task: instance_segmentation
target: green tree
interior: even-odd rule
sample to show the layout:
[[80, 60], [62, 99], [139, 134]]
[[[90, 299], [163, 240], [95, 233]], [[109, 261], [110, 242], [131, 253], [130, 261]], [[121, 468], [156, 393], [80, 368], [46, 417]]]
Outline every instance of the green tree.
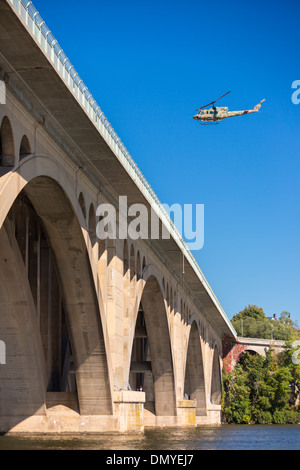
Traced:
[[290, 312], [286, 311], [283, 311], [280, 316], [279, 321], [282, 324], [288, 324], [294, 327], [294, 324], [291, 318]]
[[223, 413], [228, 423], [235, 423], [239, 424], [250, 423], [251, 419], [251, 403], [249, 393], [249, 389], [246, 383], [246, 378], [241, 366], [237, 365], [231, 374], [224, 373], [223, 381], [224, 387], [226, 391], [223, 395], [222, 404]]
[[296, 329], [296, 326], [292, 320], [290, 313], [285, 311], [281, 313], [279, 320], [267, 318], [263, 309], [255, 305], [249, 305], [232, 317], [232, 322], [233, 326], [237, 332], [238, 336], [261, 338], [277, 340], [290, 341], [288, 340], [299, 338], [299, 330]]
[[222, 404], [223, 416], [228, 423], [293, 423], [300, 422], [300, 408], [296, 406], [297, 400], [299, 398], [300, 384], [300, 365], [292, 361], [293, 354], [295, 350], [291, 344], [287, 344], [282, 354], [276, 355], [271, 349], [267, 350], [265, 357], [258, 355], [243, 354], [238, 364], [231, 373], [224, 374], [223, 385], [223, 393]]
[[239, 320], [247, 318], [253, 318], [257, 320], [260, 319], [264, 319], [266, 316], [264, 310], [260, 307], [253, 305], [249, 304], [248, 307], [246, 307], [241, 311], [233, 317], [233, 320], [237, 319]]
[[295, 406], [297, 399], [299, 395], [300, 387], [300, 364], [297, 359], [296, 362], [293, 357], [295, 352], [297, 353], [295, 357], [296, 359], [300, 358], [300, 346], [295, 345], [293, 348], [293, 342], [288, 342], [285, 344], [284, 351], [278, 356], [279, 366], [284, 367], [289, 369], [291, 375], [290, 386], [290, 395], [289, 402], [291, 406]]

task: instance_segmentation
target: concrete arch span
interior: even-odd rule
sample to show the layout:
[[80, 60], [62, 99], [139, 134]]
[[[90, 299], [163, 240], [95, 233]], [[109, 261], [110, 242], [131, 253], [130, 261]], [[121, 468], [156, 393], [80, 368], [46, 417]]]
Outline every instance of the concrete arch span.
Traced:
[[[19, 177], [18, 184], [13, 185], [15, 191], [10, 191], [11, 203], [18, 194], [17, 188], [24, 193], [29, 199], [44, 227], [55, 258], [58, 274], [62, 289], [72, 337], [76, 366], [76, 375], [80, 414], [85, 415], [109, 415], [113, 414], [112, 395], [112, 381], [107, 348], [107, 342], [103, 325], [88, 253], [82, 230], [74, 209], [66, 193], [56, 181], [48, 176], [36, 176], [28, 183]], [[3, 316], [8, 309], [17, 312], [20, 302], [24, 307], [25, 314], [31, 316], [30, 331], [34, 331], [36, 327], [33, 316], [34, 307], [22, 268], [22, 264], [16, 250], [14, 254], [6, 248], [12, 243], [13, 237], [8, 238], [7, 220], [1, 230], [1, 275], [4, 285], [12, 279], [12, 285], [18, 286], [24, 284], [19, 293], [25, 292], [27, 297], [20, 299], [16, 295], [16, 301], [11, 291], [7, 290], [6, 296], [1, 296], [2, 301], [0, 307]], [[35, 393], [31, 394], [31, 385], [28, 384], [26, 396], [32, 400], [31, 406], [25, 406], [29, 414], [44, 413], [45, 395], [46, 388], [43, 363], [33, 367], [33, 363], [24, 367], [36, 368], [36, 375], [40, 378], [35, 380]], [[29, 346], [31, 352], [28, 357], [41, 357], [40, 341], [35, 333], [31, 333], [35, 339]], [[6, 266], [7, 254], [10, 254], [10, 272]], [[13, 174], [12, 178], [16, 179], [19, 175]], [[19, 259], [17, 268], [15, 258]], [[20, 414], [20, 410], [14, 412]]]
[[[145, 331], [143, 337], [147, 339], [148, 354], [143, 357], [136, 358], [142, 364], [140, 372], [144, 371], [148, 373], [148, 381], [145, 387], [146, 397], [146, 401], [145, 408], [157, 416], [176, 416], [177, 412], [173, 360], [170, 339], [169, 327], [163, 294], [160, 285], [156, 276], [149, 271], [149, 275], [140, 290], [138, 298], [139, 300], [139, 309], [134, 318], [134, 325], [136, 325], [139, 312], [143, 314]], [[132, 336], [132, 343], [131, 352], [134, 352], [134, 342], [140, 338], [137, 328], [143, 325], [138, 325], [134, 328], [135, 336]]]
[[[129, 376], [130, 363], [135, 332], [136, 325], [142, 298], [145, 287], [148, 279], [152, 277], [156, 279], [158, 285], [165, 304], [165, 310], [164, 314], [168, 323], [168, 319], [163, 286], [160, 280], [161, 277], [159, 272], [155, 265], [152, 262], [145, 266], [140, 279], [134, 283], [134, 296], [132, 292], [132, 281], [134, 277], [130, 271], [130, 254], [133, 246], [126, 239], [124, 242], [124, 257], [123, 261], [124, 267], [124, 282], [123, 286], [126, 299], [124, 306], [128, 323], [128, 336], [126, 348], [126, 355], [124, 355], [124, 360], [125, 376]], [[130, 247], [130, 253], [128, 250]]]
[[55, 258], [70, 324], [71, 336], [73, 340], [76, 369], [76, 377], [81, 414], [92, 415], [101, 415], [112, 414], [112, 403], [110, 381], [106, 350], [97, 297], [95, 291], [86, 247], [77, 218], [62, 188], [50, 178], [42, 177], [33, 180], [25, 187], [25, 192], [43, 223]]
[[189, 337], [187, 353], [184, 388], [184, 393], [192, 400], [196, 400], [197, 404], [196, 409], [196, 416], [207, 416], [207, 410], [205, 384], [204, 370], [203, 357], [199, 330], [196, 321], [193, 321], [191, 327]]

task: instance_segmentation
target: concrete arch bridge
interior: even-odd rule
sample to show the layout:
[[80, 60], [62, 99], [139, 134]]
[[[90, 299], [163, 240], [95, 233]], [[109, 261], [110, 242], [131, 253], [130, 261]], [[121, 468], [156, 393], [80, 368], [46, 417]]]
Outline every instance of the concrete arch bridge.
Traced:
[[[5, 345], [6, 361], [0, 364], [0, 432], [81, 432], [142, 431], [145, 426], [190, 426], [221, 422], [221, 390], [222, 344], [225, 339], [235, 340], [236, 334], [204, 275], [163, 210], [159, 201], [93, 98], [31, 2], [15, 0], [0, 0], [0, 78], [5, 85], [7, 99], [0, 106], [0, 339]], [[116, 207], [117, 225], [122, 223], [117, 199], [125, 194], [129, 204], [140, 203], [157, 214], [161, 229], [167, 225], [170, 239], [134, 239], [117, 237], [100, 241], [95, 230], [101, 218], [97, 214], [97, 206], [108, 203]], [[182, 276], [183, 258], [186, 272]]]

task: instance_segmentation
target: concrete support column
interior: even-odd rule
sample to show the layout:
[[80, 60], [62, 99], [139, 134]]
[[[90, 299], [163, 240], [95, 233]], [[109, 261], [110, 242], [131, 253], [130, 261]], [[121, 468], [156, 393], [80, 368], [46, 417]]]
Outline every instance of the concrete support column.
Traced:
[[121, 244], [119, 240], [108, 240], [107, 249], [107, 270], [106, 274], [107, 296], [106, 307], [107, 317], [107, 321], [113, 369], [113, 373], [119, 387], [122, 388], [124, 380], [123, 355], [124, 327], [123, 291], [123, 269]]
[[133, 432], [142, 432], [144, 429], [144, 404], [146, 399], [144, 392], [130, 391], [121, 391], [119, 392], [114, 392], [113, 396], [114, 402], [114, 414], [118, 416], [119, 422], [120, 432], [124, 432], [128, 431]]
[[183, 426], [196, 426], [196, 415], [197, 401], [195, 400], [178, 400], [177, 407], [177, 413], [179, 424]]
[[176, 389], [178, 397], [183, 398], [184, 392], [184, 361], [185, 357], [183, 355], [184, 348], [183, 345], [183, 327], [182, 320], [180, 312], [177, 311], [174, 317], [173, 327], [174, 331], [173, 338], [173, 346], [174, 362], [176, 370], [176, 375], [175, 373], [176, 381]]

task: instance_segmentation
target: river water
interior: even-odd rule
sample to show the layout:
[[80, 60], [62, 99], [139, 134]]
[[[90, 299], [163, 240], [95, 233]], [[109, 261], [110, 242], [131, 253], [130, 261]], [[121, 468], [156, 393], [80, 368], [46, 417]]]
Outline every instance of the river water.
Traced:
[[300, 425], [223, 425], [214, 427], [182, 428], [164, 429], [147, 429], [143, 435], [107, 435], [55, 437], [44, 436], [42, 437], [0, 436], [0, 450], [113, 450], [117, 451], [132, 450], [156, 450], [160, 451], [167, 450], [252, 450], [300, 450]]

